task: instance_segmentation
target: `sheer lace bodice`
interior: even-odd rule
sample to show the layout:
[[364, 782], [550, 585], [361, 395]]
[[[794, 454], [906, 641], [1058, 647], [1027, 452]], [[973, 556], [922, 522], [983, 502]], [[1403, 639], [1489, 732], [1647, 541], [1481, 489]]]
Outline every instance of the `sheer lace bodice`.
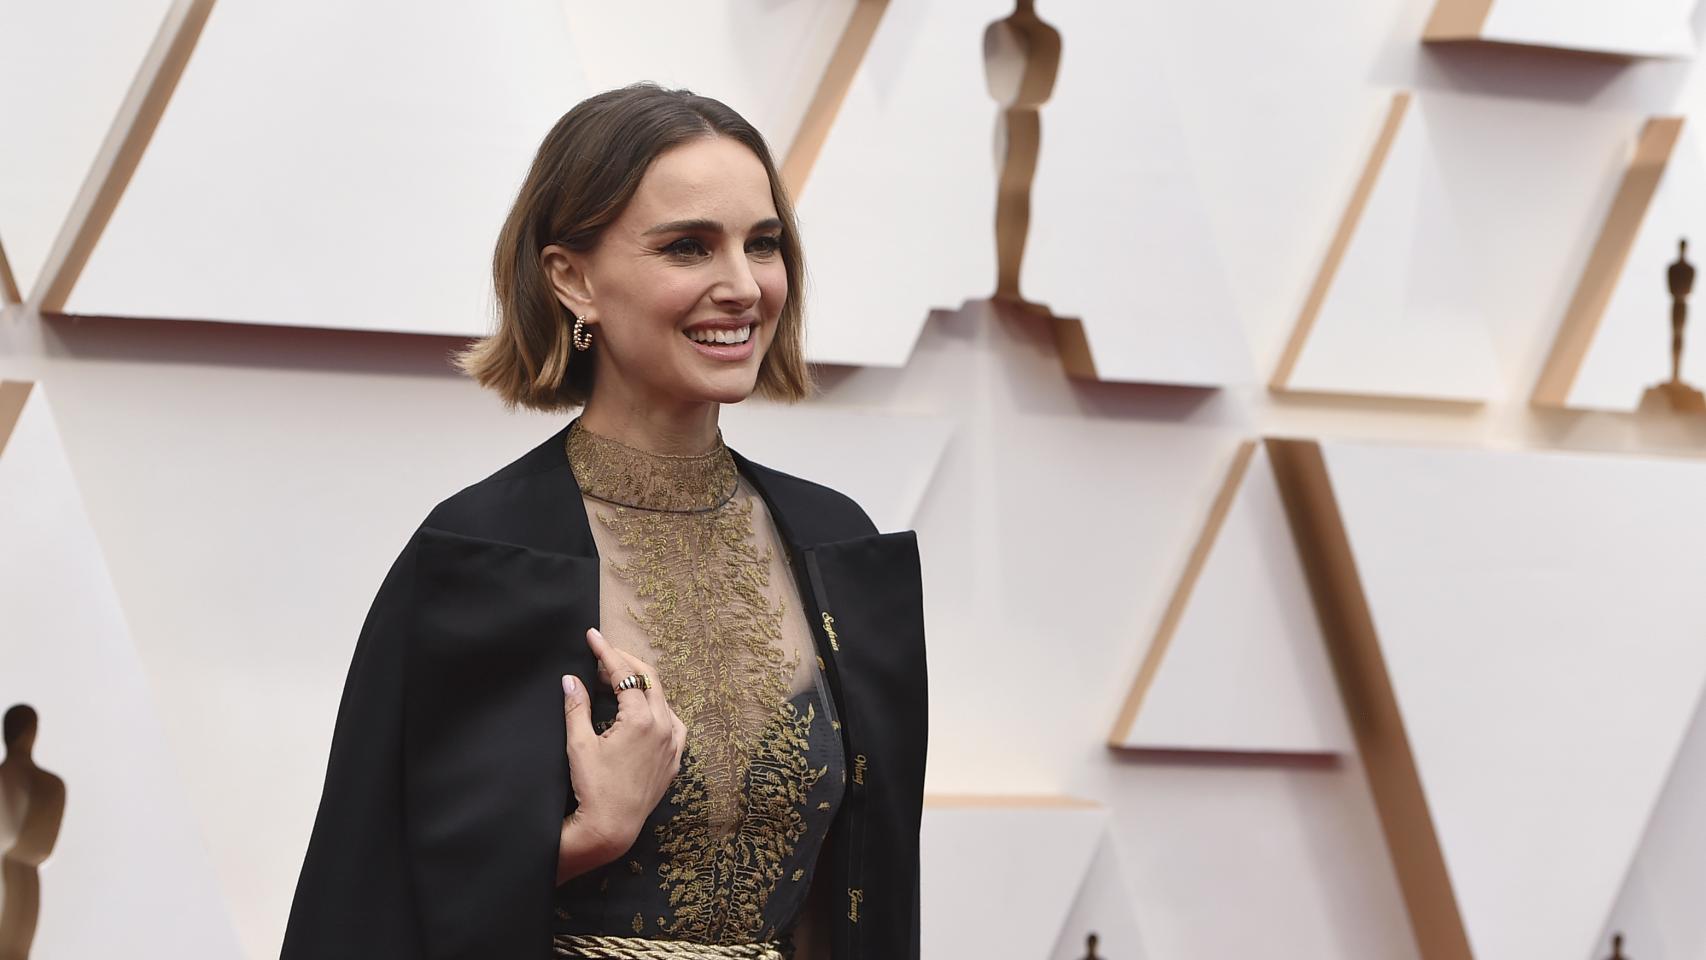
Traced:
[[[845, 774], [837, 722], [787, 555], [763, 500], [739, 473], [721, 440], [703, 456], [667, 457], [639, 451], [585, 430], [575, 422], [566, 446], [600, 554], [600, 629], [614, 645], [652, 664], [688, 734], [681, 772], [626, 856], [558, 888], [556, 929], [561, 934], [601, 934], [727, 945], [775, 940], [792, 926], [804, 904], [816, 856], [843, 794]], [[615, 697], [605, 689], [594, 694], [594, 723], [607, 726], [615, 712]]]

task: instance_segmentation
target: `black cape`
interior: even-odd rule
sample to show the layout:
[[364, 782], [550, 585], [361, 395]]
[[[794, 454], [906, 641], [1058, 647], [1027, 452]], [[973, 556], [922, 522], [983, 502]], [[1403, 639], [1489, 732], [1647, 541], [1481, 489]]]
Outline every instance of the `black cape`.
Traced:
[[[583, 634], [598, 623], [598, 558], [580, 494], [565, 454], [566, 428], [517, 461], [438, 505], [408, 542], [380, 587], [356, 644], [338, 713], [321, 800], [292, 905], [280, 960], [545, 960], [551, 956], [556, 859], [561, 822], [573, 805], [566, 757], [560, 677], [571, 672], [595, 690], [597, 667]], [[787, 549], [840, 718], [849, 771], [846, 796], [819, 855], [816, 882], [829, 888], [825, 903], [833, 960], [916, 960], [919, 954], [918, 843], [927, 734], [926, 682], [920, 568], [914, 532], [880, 534], [857, 504], [835, 491], [750, 462], [736, 453], [735, 464], [765, 500]]]

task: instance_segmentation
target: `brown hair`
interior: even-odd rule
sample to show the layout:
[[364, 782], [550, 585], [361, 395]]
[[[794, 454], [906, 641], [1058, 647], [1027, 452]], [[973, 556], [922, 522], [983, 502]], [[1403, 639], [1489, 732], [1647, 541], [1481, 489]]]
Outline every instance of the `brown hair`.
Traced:
[[497, 329], [456, 356], [457, 365], [482, 385], [497, 391], [507, 405], [559, 412], [585, 403], [592, 390], [595, 350], [575, 351], [571, 345], [572, 314], [556, 298], [539, 258], [544, 247], [555, 242], [581, 253], [596, 248], [604, 229], [619, 217], [654, 159], [670, 148], [701, 137], [727, 136], [749, 147], [765, 167], [782, 232], [779, 240], [789, 288], [775, 335], [758, 371], [756, 393], [789, 402], [806, 397], [811, 384], [803, 353], [804, 264], [793, 209], [763, 137], [750, 123], [722, 102], [681, 89], [665, 89], [651, 83], [638, 83], [588, 97], [564, 114], [544, 138], [499, 235], [493, 260]]

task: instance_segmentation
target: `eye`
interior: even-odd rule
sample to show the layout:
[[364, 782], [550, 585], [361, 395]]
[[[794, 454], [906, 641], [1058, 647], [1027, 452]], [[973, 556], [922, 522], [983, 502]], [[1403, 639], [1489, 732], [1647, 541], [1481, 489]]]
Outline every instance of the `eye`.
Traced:
[[685, 259], [695, 258], [705, 256], [708, 252], [704, 246], [698, 239], [691, 237], [683, 237], [667, 245], [663, 249], [668, 254]]
[[749, 251], [760, 256], [770, 256], [779, 253], [781, 249], [781, 238], [776, 235], [767, 235], [754, 238], [748, 245]]

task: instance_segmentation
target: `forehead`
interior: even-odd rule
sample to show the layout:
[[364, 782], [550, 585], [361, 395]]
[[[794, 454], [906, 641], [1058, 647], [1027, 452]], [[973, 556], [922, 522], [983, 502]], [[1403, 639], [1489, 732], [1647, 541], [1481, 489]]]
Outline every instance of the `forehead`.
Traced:
[[741, 142], [725, 137], [696, 139], [665, 151], [652, 161], [621, 220], [642, 230], [656, 222], [679, 219], [700, 218], [718, 220], [739, 228], [776, 215], [767, 172], [758, 157]]

